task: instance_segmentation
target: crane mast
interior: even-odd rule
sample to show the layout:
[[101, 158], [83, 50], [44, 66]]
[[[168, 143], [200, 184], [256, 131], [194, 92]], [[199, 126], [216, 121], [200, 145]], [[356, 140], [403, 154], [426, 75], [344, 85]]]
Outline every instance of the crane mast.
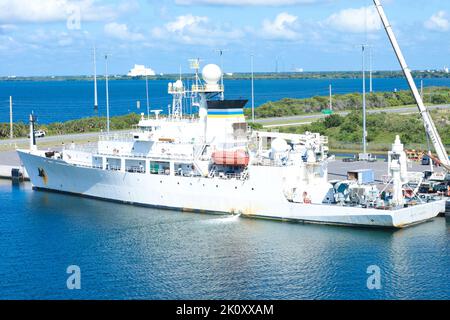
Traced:
[[438, 157], [441, 162], [446, 167], [450, 166], [450, 163], [447, 152], [444, 146], [434, 123], [424, 103], [415, 83], [410, 70], [403, 55], [395, 35], [382, 6], [380, 0], [373, 0], [392, 46], [403, 71], [418, 107], [424, 123], [425, 129], [429, 136], [432, 142]]

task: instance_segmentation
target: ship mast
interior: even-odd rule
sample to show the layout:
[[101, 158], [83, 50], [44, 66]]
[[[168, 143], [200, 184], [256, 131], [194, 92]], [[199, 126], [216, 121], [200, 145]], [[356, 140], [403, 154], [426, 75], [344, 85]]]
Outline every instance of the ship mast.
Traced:
[[433, 121], [424, 103], [415, 83], [410, 70], [407, 64], [388, 19], [380, 2], [380, 0], [373, 0], [374, 3], [385, 29], [395, 53], [415, 99], [424, 123], [425, 129], [429, 136], [433, 144], [439, 159], [448, 171], [450, 167], [450, 162], [448, 158], [448, 155], [437, 130]]

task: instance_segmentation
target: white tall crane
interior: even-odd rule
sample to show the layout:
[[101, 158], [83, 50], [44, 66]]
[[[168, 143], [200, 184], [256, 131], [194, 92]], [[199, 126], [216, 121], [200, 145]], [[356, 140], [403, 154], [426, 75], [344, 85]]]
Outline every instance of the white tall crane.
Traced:
[[394, 33], [387, 17], [381, 4], [380, 0], [373, 0], [384, 27], [400, 64], [418, 107], [424, 123], [425, 129], [428, 134], [430, 139], [432, 142], [438, 157], [440, 161], [447, 170], [450, 170], [450, 163], [447, 152], [444, 146], [430, 114], [424, 104], [413, 78], [410, 70], [403, 55]]
[[93, 56], [94, 74], [94, 109], [97, 110], [98, 108], [98, 101], [97, 84], [97, 73], [96, 62], [97, 64], [96, 57], [96, 48], [94, 44], [93, 51]]

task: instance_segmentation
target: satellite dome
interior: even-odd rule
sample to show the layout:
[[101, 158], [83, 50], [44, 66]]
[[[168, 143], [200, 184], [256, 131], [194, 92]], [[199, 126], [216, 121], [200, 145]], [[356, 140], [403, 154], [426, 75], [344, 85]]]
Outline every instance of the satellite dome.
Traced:
[[277, 138], [272, 141], [271, 146], [272, 151], [276, 153], [283, 152], [287, 152], [285, 151], [289, 150], [289, 146], [285, 140], [281, 138]]
[[215, 64], [208, 64], [203, 68], [202, 73], [202, 77], [204, 81], [208, 84], [217, 84], [219, 80], [220, 80], [222, 76], [222, 72], [220, 68], [220, 67]]

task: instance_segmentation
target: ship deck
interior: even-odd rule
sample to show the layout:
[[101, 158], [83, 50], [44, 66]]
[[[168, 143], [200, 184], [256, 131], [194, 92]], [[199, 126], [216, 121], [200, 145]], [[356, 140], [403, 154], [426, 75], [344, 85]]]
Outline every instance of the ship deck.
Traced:
[[[344, 162], [338, 158], [334, 161], [330, 162], [328, 167], [330, 180], [342, 180], [346, 179], [348, 171], [362, 169], [373, 169], [375, 178], [378, 182], [383, 182], [383, 176], [387, 174], [387, 162], [380, 160], [371, 163], [365, 162]], [[7, 151], [5, 152], [0, 152], [0, 173], [2, 167], [20, 166], [20, 161], [16, 151]], [[429, 166], [422, 165], [419, 163], [413, 162], [408, 169], [410, 171], [415, 171], [422, 172], [429, 169]], [[442, 171], [440, 167], [435, 168], [436, 171]]]

